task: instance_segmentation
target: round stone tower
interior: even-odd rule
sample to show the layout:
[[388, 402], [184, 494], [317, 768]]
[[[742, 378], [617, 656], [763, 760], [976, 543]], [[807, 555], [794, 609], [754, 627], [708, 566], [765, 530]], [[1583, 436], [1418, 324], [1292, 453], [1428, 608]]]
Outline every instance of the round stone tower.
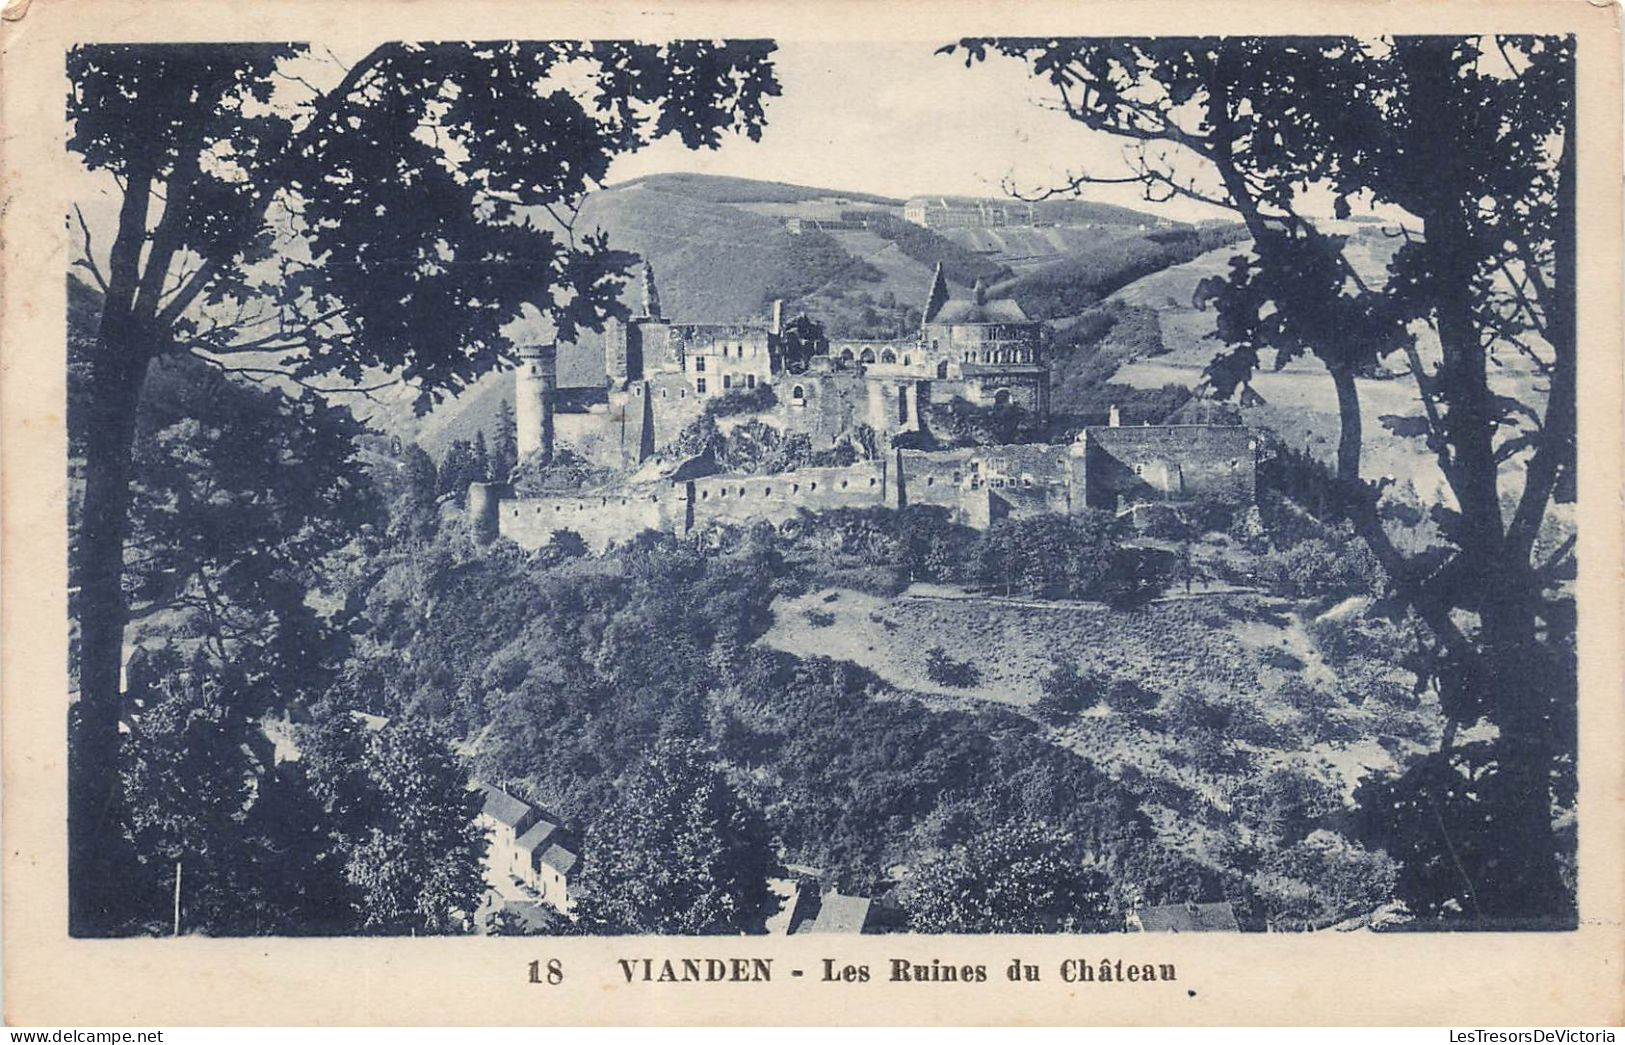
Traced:
[[516, 374], [515, 404], [516, 446], [521, 461], [539, 452], [545, 461], [552, 458], [554, 437], [553, 402], [556, 378], [556, 343], [521, 346], [518, 351], [519, 365]]

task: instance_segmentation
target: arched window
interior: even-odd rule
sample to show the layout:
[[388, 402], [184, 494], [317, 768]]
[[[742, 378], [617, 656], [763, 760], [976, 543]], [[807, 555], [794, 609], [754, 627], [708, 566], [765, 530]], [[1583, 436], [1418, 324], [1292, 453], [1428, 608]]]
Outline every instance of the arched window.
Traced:
[[905, 367], [911, 365], [911, 357], [906, 354], [902, 358], [902, 363]]
[[803, 386], [797, 385], [792, 388], [792, 401], [799, 403], [804, 403], [805, 397], [805, 392]]
[[1009, 390], [1001, 389], [995, 393], [994, 402], [996, 406], [1009, 406], [1011, 399]]
[[936, 370], [936, 375], [938, 379], [947, 379], [949, 370], [948, 362], [945, 360], [938, 363]]
[[851, 363], [854, 359], [854, 354], [850, 348], [846, 348], [842, 350], [839, 358], [844, 363]]
[[885, 349], [880, 358], [880, 362], [888, 364], [894, 364], [897, 360], [896, 354], [891, 349]]
[[876, 360], [874, 352], [872, 348], [866, 348], [861, 352], [860, 361], [865, 364], [873, 364]]

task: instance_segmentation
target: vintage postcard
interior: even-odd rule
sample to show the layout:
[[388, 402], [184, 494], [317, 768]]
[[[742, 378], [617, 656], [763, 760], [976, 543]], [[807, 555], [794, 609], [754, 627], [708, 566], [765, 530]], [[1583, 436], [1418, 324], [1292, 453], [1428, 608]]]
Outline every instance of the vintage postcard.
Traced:
[[4, 973], [11, 1024], [1020, 1023], [1598, 1025], [1624, 1019], [1619, 10], [1583, 3], [1367, 3], [128, 3], [34, 0], [0, 23], [3, 261]]

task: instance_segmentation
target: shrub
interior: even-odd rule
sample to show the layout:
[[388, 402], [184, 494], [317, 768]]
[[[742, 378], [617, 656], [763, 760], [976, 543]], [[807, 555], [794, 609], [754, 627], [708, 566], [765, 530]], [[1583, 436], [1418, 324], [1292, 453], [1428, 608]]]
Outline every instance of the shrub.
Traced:
[[1324, 617], [1307, 622], [1306, 629], [1324, 659], [1334, 667], [1343, 667], [1358, 658], [1380, 662], [1390, 659], [1400, 640], [1393, 629], [1382, 622], [1349, 617]]
[[834, 614], [812, 608], [804, 610], [803, 615], [811, 626], [817, 628], [826, 628], [832, 626], [836, 619]]
[[1345, 597], [1358, 594], [1377, 594], [1380, 586], [1381, 571], [1372, 554], [1363, 542], [1354, 539], [1340, 540], [1335, 546], [1326, 539], [1313, 537], [1264, 557], [1259, 566], [1259, 578], [1278, 594], [1298, 598]]
[[1321, 830], [1266, 859], [1252, 879], [1272, 928], [1290, 930], [1318, 929], [1344, 919], [1369, 912], [1393, 898], [1397, 876], [1397, 865], [1384, 852], [1371, 852], [1333, 832]]
[[771, 409], [777, 404], [778, 400], [771, 386], [765, 383], [749, 389], [732, 389], [707, 401], [705, 410], [715, 417], [720, 417], [759, 412]]
[[1106, 682], [1098, 673], [1080, 670], [1069, 661], [1056, 661], [1041, 683], [1042, 696], [1035, 707], [1041, 717], [1053, 722], [1065, 721], [1098, 704], [1105, 698]]
[[926, 675], [935, 684], [960, 688], [967, 688], [976, 684], [980, 679], [980, 672], [972, 662], [958, 660], [950, 656], [942, 646], [933, 646], [926, 654]]
[[1125, 678], [1113, 678], [1107, 686], [1104, 697], [1107, 706], [1116, 713], [1131, 714], [1151, 711], [1159, 705], [1161, 697], [1157, 693], [1131, 679]]

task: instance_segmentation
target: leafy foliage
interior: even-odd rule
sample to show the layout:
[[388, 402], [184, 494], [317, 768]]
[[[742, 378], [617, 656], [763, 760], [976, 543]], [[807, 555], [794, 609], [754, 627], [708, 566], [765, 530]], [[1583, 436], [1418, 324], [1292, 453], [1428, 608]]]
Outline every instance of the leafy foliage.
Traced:
[[777, 866], [760, 819], [738, 799], [707, 752], [695, 743], [670, 740], [656, 744], [648, 759], [630, 772], [620, 799], [595, 819], [584, 844], [591, 857], [583, 876], [578, 910], [584, 924], [596, 932], [680, 935], [761, 932], [777, 904], [766, 883]]
[[926, 673], [928, 678], [937, 684], [959, 688], [966, 688], [974, 685], [980, 680], [980, 673], [973, 662], [954, 658], [942, 646], [935, 646], [928, 650], [926, 656]]
[[1016, 822], [992, 828], [943, 855], [922, 864], [910, 874], [903, 891], [911, 931], [927, 933], [1017, 933], [1106, 931], [1122, 923], [1112, 918], [1109, 881], [1101, 871], [1081, 863], [1076, 841], [1041, 825]]

